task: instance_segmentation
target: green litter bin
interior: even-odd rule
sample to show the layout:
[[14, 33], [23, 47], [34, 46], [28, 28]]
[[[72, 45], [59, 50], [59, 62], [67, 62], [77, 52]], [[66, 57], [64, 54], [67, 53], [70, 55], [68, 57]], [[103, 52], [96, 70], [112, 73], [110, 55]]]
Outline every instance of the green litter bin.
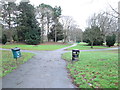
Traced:
[[21, 57], [21, 55], [20, 48], [14, 47], [16, 48], [11, 49], [13, 54], [13, 57], [17, 59], [17, 58]]

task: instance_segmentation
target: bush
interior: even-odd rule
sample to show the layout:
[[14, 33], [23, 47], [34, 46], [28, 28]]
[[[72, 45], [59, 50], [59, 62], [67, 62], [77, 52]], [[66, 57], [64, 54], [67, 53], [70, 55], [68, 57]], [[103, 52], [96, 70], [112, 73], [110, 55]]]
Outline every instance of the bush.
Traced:
[[18, 36], [17, 35], [13, 35], [12, 37], [14, 41], [18, 41]]
[[98, 45], [103, 45], [103, 38], [102, 33], [99, 27], [97, 26], [93, 26], [90, 28], [88, 28], [84, 31], [83, 36], [83, 42], [89, 43], [87, 44], [91, 46], [92, 41], [93, 42], [93, 46]]
[[[103, 45], [104, 42], [102, 38], [100, 38], [98, 39], [93, 41], [93, 46], [99, 45]], [[88, 43], [89, 46], [91, 46], [91, 42], [87, 39], [85, 40], [83, 40], [83, 42]]]
[[110, 46], [114, 46], [116, 39], [116, 35], [114, 33], [113, 35], [109, 36], [111, 35], [106, 36], [106, 45], [110, 47]]
[[2, 36], [2, 44], [6, 44], [7, 40], [7, 37], [4, 33]]
[[25, 37], [26, 38], [25, 43], [28, 44], [32, 45], [36, 45], [40, 43], [40, 38], [39, 34], [31, 33], [27, 33]]
[[[100, 39], [94, 40], [93, 45], [95, 46], [99, 45], [103, 45], [104, 42], [102, 38], [98, 38]], [[91, 46], [91, 42], [90, 41], [87, 42], [89, 46], [90, 44]]]

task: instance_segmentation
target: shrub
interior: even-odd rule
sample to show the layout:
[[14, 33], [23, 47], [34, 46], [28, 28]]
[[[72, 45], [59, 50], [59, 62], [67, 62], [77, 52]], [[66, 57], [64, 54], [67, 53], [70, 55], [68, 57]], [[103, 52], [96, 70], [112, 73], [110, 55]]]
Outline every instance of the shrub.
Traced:
[[27, 33], [25, 37], [26, 38], [25, 43], [33, 45], [36, 45], [40, 43], [40, 38], [39, 34], [33, 33]]
[[13, 35], [12, 37], [14, 41], [18, 41], [18, 36], [17, 35]]
[[86, 28], [86, 29], [83, 34], [83, 41], [87, 43], [89, 43], [87, 44], [91, 46], [92, 42], [93, 42], [94, 47], [96, 45], [103, 45], [103, 38], [102, 33], [99, 27], [97, 26], [93, 26], [90, 28]]
[[7, 40], [7, 37], [4, 33], [2, 36], [2, 44], [6, 44]]
[[[103, 41], [104, 42], [102, 38], [100, 38], [95, 40], [94, 40], [93, 44], [94, 46], [99, 45], [103, 45]], [[87, 45], [91, 45], [91, 42], [90, 41], [86, 42], [89, 44]]]
[[109, 36], [111, 35], [106, 36], [106, 45], [110, 47], [110, 46], [114, 46], [116, 39], [116, 35], [114, 33], [113, 35]]

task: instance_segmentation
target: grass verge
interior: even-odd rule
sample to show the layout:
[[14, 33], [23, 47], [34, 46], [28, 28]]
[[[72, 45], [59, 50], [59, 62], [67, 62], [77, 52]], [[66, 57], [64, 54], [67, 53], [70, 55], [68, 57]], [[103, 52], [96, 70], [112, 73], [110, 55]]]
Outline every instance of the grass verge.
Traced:
[[12, 48], [19, 47], [20, 49], [27, 50], [54, 50], [66, 47], [71, 46], [69, 45], [18, 45], [12, 44], [14, 45], [2, 45], [2, 48], [11, 49]]
[[15, 69], [21, 64], [25, 63], [27, 61], [31, 58], [33, 58], [31, 57], [35, 55], [31, 53], [22, 52], [22, 57], [18, 58], [17, 64], [16, 65], [16, 60], [13, 58], [12, 53], [13, 52], [7, 51], [2, 51], [2, 59], [1, 57], [0, 62], [2, 62], [2, 65], [0, 67], [2, 71], [2, 73], [0, 73], [0, 77], [2, 77], [13, 71]]
[[79, 61], [78, 61], [71, 63], [71, 53], [66, 53], [62, 55], [62, 58], [67, 60], [68, 62], [67, 67], [70, 73], [70, 75], [73, 79], [74, 84], [78, 87], [81, 88], [118, 88], [118, 55], [117, 51], [114, 50], [113, 53], [111, 50], [110, 52], [108, 51], [101, 52], [101, 51], [82, 52], [81, 52], [79, 57]]
[[[78, 45], [67, 49], [68, 50], [76, 49], [83, 50], [87, 50], [92, 49], [91, 46], [87, 46], [87, 43], [79, 43]], [[107, 48], [111, 48], [113, 47], [100, 46], [93, 46], [93, 49], [102, 49]]]

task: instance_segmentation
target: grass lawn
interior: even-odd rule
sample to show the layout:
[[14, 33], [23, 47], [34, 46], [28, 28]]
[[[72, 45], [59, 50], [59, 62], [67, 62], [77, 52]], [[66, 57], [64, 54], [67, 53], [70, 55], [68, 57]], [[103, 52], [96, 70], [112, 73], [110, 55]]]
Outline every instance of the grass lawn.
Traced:
[[27, 50], [54, 50], [62, 48], [69, 46], [71, 45], [18, 45], [12, 44], [14, 45], [2, 45], [2, 48], [11, 49], [12, 48], [19, 47], [20, 49]]
[[[68, 50], [76, 49], [83, 50], [87, 50], [91, 49], [91, 46], [87, 46], [87, 43], [79, 43], [78, 45], [67, 49]], [[93, 49], [99, 49], [110, 48], [112, 47], [100, 46], [93, 46]]]
[[67, 67], [69, 71], [69, 73], [73, 79], [74, 84], [80, 88], [118, 88], [118, 54], [117, 50], [112, 50], [114, 51], [103, 51], [105, 52], [97, 51], [81, 52], [79, 57], [79, 61], [74, 61], [76, 62], [71, 63], [71, 53], [67, 53], [63, 54], [62, 58], [67, 60], [68, 62]]
[[31, 58], [33, 58], [31, 57], [35, 55], [31, 53], [22, 52], [22, 57], [18, 58], [17, 65], [16, 64], [16, 60], [13, 58], [12, 53], [13, 52], [7, 51], [2, 51], [2, 58], [0, 58], [0, 62], [2, 62], [2, 66], [1, 64], [0, 67], [3, 73], [0, 73], [0, 77], [2, 77], [11, 72], [19, 66], [19, 65], [24, 63]]

